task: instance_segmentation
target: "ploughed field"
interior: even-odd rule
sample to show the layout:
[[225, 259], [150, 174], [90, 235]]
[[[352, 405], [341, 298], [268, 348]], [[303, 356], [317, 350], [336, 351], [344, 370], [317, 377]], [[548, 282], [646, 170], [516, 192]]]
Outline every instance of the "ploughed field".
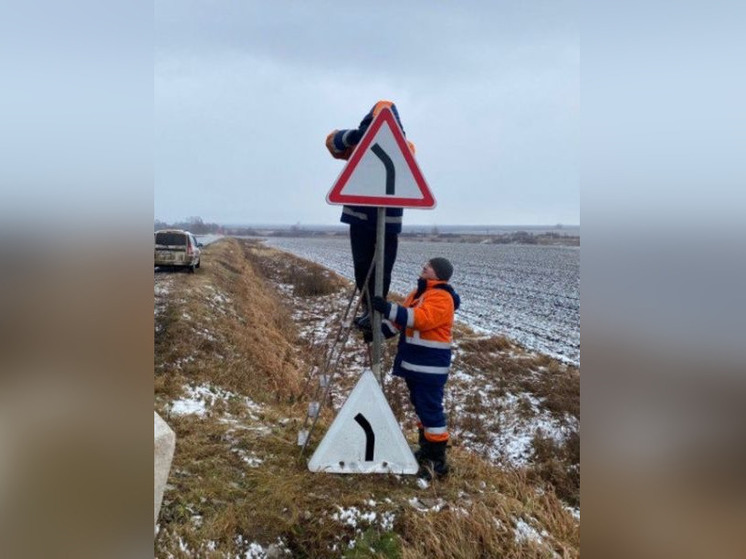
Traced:
[[[475, 329], [497, 335], [504, 335], [529, 349], [548, 355], [566, 363], [579, 366], [580, 356], [580, 251], [578, 247], [421, 242], [400, 241], [398, 255], [392, 277], [391, 291], [404, 295], [414, 288], [423, 263], [434, 256], [444, 256], [454, 264], [455, 271], [451, 282], [461, 297], [462, 305], [455, 318]], [[334, 238], [272, 238], [265, 241], [270, 245], [316, 262], [348, 278], [354, 277], [348, 239]]]

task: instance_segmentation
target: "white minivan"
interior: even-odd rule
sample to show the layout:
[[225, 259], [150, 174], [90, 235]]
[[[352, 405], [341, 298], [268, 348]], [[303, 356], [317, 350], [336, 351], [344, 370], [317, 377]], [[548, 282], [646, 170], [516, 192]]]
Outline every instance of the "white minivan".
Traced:
[[202, 244], [197, 241], [193, 234], [187, 231], [174, 229], [155, 231], [154, 267], [185, 267], [193, 274], [195, 269], [200, 267], [200, 260]]

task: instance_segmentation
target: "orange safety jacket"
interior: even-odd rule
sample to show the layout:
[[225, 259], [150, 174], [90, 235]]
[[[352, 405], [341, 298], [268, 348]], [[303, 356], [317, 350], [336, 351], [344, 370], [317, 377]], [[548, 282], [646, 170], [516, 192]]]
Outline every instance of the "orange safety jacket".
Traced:
[[446, 281], [419, 279], [418, 289], [409, 294], [402, 305], [391, 302], [385, 317], [403, 330], [400, 337], [398, 349], [393, 368], [393, 375], [411, 378], [433, 384], [445, 383], [450, 368], [451, 358], [452, 330], [455, 310], [460, 306], [460, 297]]

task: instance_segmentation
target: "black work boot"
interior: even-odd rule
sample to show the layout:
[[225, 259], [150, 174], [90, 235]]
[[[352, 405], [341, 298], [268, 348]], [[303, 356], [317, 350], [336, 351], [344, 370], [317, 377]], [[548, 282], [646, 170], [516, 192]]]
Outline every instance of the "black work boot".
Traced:
[[423, 452], [418, 473], [419, 478], [429, 481], [434, 477], [443, 478], [449, 473], [449, 468], [446, 459], [446, 451], [447, 441], [436, 442], [426, 441], [422, 448]]
[[352, 322], [357, 328], [362, 329], [369, 328], [371, 323], [371, 318], [367, 303], [365, 296], [361, 302], [360, 311], [361, 314], [355, 317]]
[[370, 313], [365, 309], [362, 314], [354, 319], [354, 324], [358, 329], [363, 330], [370, 329], [372, 324], [371, 319]]

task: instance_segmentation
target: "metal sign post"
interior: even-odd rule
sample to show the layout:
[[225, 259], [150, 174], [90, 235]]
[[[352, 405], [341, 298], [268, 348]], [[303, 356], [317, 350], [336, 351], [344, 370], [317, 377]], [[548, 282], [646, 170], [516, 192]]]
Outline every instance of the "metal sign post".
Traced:
[[[375, 117], [356, 147], [347, 163], [327, 195], [327, 202], [331, 204], [377, 207], [376, 247], [374, 256], [375, 270], [375, 286], [374, 295], [383, 297], [383, 285], [385, 244], [386, 208], [408, 208], [431, 209], [435, 207], [436, 202], [416, 162], [402, 130], [390, 108], [384, 108]], [[372, 313], [373, 347], [371, 368], [380, 385], [383, 381], [382, 362], [382, 350], [383, 336], [381, 330], [382, 314], [369, 308]]]
[[[383, 297], [384, 256], [385, 234], [385, 221], [386, 207], [377, 207], [377, 221], [375, 257], [375, 296]], [[382, 333], [381, 329], [382, 319], [381, 313], [377, 311], [372, 311], [372, 305], [371, 308], [372, 313], [373, 345], [372, 370], [380, 385], [383, 386], [382, 348]]]

